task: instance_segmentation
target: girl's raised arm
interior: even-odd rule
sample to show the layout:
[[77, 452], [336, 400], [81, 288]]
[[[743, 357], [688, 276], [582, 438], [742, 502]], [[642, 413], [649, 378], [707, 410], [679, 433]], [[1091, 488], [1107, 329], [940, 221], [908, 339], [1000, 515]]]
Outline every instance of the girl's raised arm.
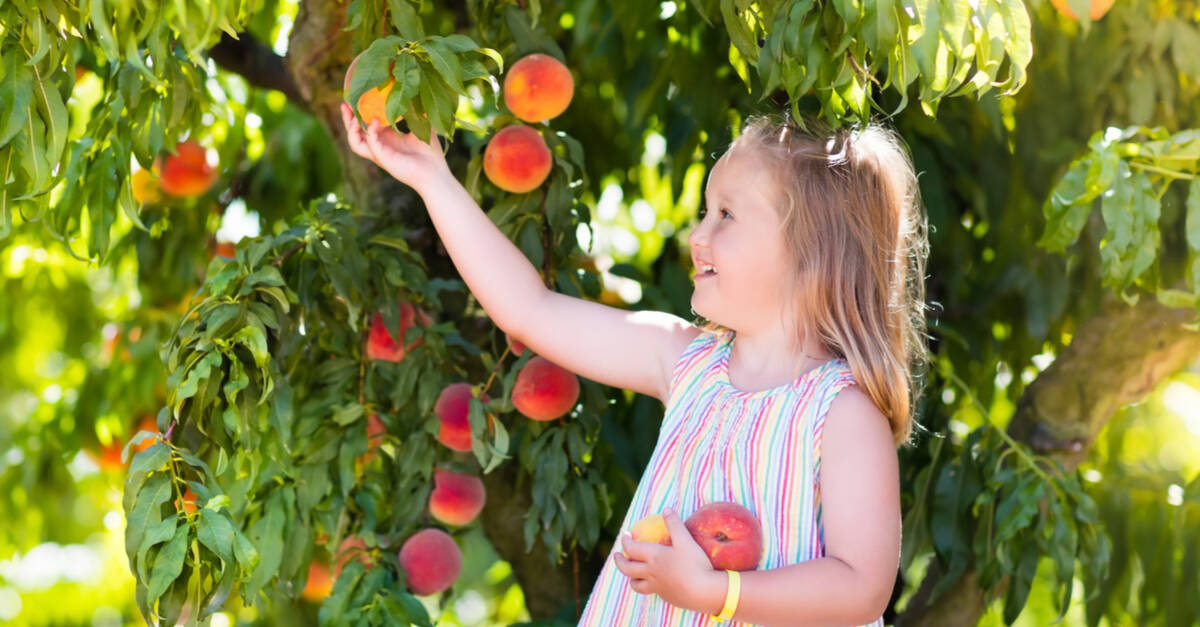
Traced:
[[343, 116], [351, 148], [356, 153], [375, 162], [401, 181], [414, 188], [421, 196], [448, 253], [471, 292], [499, 327], [525, 343], [531, 350], [574, 373], [597, 382], [653, 396], [665, 402], [673, 366], [688, 343], [699, 333], [691, 324], [669, 313], [648, 311], [632, 312], [549, 291], [527, 257], [501, 233], [447, 167], [435, 134], [427, 145], [410, 133], [401, 135], [390, 129], [378, 130], [374, 124], [364, 133], [347, 106], [343, 104]]

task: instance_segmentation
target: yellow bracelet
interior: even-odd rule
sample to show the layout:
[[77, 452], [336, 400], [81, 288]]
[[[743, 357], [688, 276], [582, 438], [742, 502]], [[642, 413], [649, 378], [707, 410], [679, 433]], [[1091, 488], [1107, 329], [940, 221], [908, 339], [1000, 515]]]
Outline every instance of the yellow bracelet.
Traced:
[[718, 622], [731, 618], [736, 610], [740, 597], [740, 574], [738, 571], [726, 570], [728, 574], [728, 589], [724, 607], [718, 615], [712, 617]]

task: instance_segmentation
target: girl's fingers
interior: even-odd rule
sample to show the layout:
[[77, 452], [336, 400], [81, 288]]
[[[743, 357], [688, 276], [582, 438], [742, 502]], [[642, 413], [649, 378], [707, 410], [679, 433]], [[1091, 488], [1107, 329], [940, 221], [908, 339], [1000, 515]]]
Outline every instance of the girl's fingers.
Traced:
[[382, 153], [378, 135], [378, 119], [373, 119], [368, 127], [366, 135], [366, 142], [369, 150], [374, 158], [377, 159], [379, 154]]
[[354, 119], [354, 115], [348, 104], [343, 103], [341, 107], [343, 120], [347, 133], [347, 140], [349, 145], [354, 153], [362, 157], [370, 157], [370, 153], [365, 141], [362, 130]]

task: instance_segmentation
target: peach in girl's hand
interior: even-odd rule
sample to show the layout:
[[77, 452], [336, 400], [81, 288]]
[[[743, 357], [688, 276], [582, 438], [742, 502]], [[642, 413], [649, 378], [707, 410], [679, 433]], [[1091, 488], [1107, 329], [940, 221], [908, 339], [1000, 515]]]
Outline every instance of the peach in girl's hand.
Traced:
[[709, 557], [714, 569], [743, 571], [756, 569], [763, 551], [763, 536], [760, 522], [750, 510], [736, 503], [723, 501], [710, 503], [699, 508], [684, 523], [689, 532]]
[[[652, 543], [669, 546], [672, 544], [669, 531], [663, 514], [654, 514], [645, 517], [636, 522], [630, 529], [631, 536], [635, 541]], [[628, 553], [623, 550], [625, 557], [629, 557]]]

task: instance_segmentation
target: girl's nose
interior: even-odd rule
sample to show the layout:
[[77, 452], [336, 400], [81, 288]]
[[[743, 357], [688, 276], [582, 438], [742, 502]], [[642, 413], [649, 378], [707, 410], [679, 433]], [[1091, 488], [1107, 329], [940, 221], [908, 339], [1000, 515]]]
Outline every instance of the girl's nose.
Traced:
[[692, 230], [687, 238], [692, 249], [708, 247], [708, 234], [706, 230], [705, 223], [707, 221], [701, 220]]

